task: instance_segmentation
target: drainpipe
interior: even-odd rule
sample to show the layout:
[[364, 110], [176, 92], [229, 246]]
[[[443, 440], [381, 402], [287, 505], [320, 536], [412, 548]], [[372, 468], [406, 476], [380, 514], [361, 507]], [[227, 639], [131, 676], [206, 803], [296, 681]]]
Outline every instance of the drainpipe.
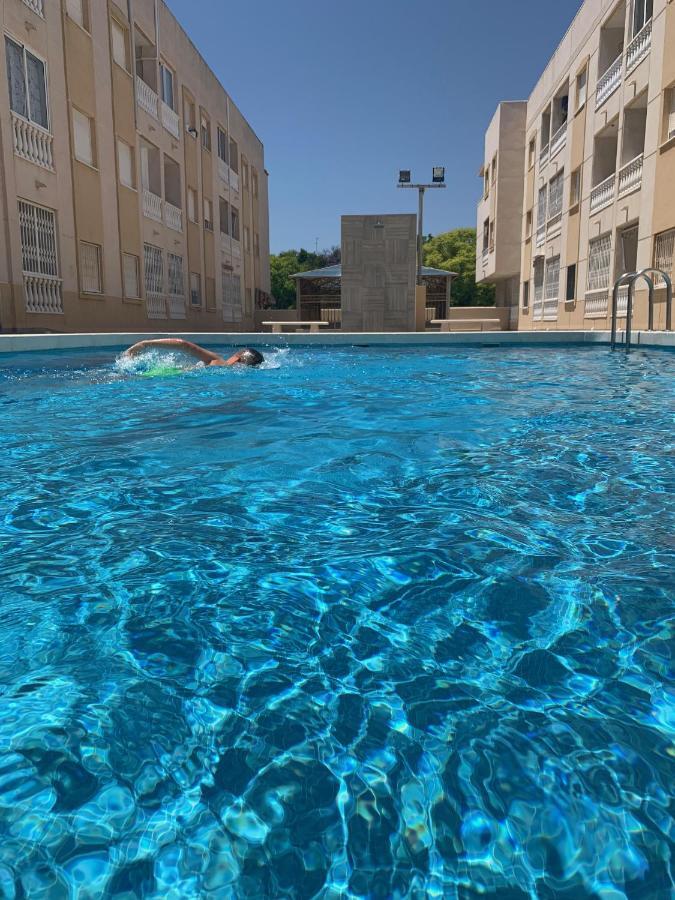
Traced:
[[131, 58], [130, 63], [132, 67], [132, 71], [134, 91], [133, 104], [134, 126], [134, 130], [138, 131], [137, 103], [136, 101], [137, 93], [137, 87], [136, 83], [137, 79], [136, 66], [135, 35], [135, 28], [133, 12], [133, 0], [127, 0], [127, 12], [130, 28], [130, 50]]

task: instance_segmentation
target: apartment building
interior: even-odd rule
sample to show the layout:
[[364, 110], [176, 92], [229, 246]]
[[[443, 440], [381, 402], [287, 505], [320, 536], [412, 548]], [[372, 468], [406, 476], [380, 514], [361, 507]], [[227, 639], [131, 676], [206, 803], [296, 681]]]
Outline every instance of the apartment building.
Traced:
[[[666, 0], [585, 0], [527, 101], [521, 154], [523, 182], [518, 231], [509, 224], [517, 213], [518, 203], [498, 203], [487, 228], [494, 232], [495, 254], [499, 260], [501, 238], [511, 243], [515, 237], [520, 245], [518, 329], [605, 329], [610, 325], [613, 282], [623, 273], [653, 266], [672, 274], [675, 237], [675, 2]], [[477, 279], [497, 283], [503, 272], [498, 268], [482, 268], [485, 197], [480, 204]], [[499, 131], [499, 142], [485, 142], [493, 156], [486, 155], [483, 172], [513, 150], [513, 133]], [[635, 293], [634, 326], [645, 329], [648, 323], [648, 294], [642, 282]], [[665, 283], [655, 276], [654, 328], [665, 327]], [[619, 292], [619, 325], [625, 325], [628, 288]]]
[[268, 185], [261, 142], [162, 0], [5, 0], [0, 6], [3, 33], [0, 67], [0, 329], [6, 331], [200, 331], [253, 330], [255, 305], [269, 294]]

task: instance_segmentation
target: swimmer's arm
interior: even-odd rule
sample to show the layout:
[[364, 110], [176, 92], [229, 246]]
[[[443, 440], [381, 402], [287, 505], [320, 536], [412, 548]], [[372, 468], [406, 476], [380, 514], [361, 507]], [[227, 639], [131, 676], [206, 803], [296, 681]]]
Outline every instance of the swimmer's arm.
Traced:
[[141, 352], [149, 347], [158, 347], [178, 348], [190, 353], [201, 361], [208, 365], [214, 364], [219, 365], [223, 364], [222, 357], [191, 342], [178, 338], [161, 338], [141, 341], [129, 348], [124, 355], [129, 356], [134, 356]]

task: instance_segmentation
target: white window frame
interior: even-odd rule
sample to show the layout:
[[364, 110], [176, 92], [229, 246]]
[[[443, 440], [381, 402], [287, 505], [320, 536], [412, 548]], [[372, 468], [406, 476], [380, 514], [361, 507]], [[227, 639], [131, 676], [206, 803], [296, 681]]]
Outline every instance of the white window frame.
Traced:
[[[80, 290], [82, 294], [92, 294], [96, 295], [104, 293], [103, 292], [102, 246], [92, 242], [79, 240]], [[88, 268], [92, 263], [95, 268], [96, 272], [87, 272]], [[93, 259], [87, 259], [85, 258], [88, 253], [93, 254]], [[94, 281], [88, 281], [90, 274], [94, 279]]]
[[553, 178], [550, 179], [548, 186], [547, 222], [562, 214], [563, 207], [564, 185], [564, 169], [560, 169]]
[[[111, 49], [113, 62], [121, 68], [128, 74], [130, 73], [129, 31], [114, 17], [110, 17], [111, 39]], [[123, 53], [123, 58], [121, 62], [118, 56], [118, 52], [121, 46]], [[121, 36], [121, 45], [116, 38], [116, 34]]]
[[145, 242], [144, 247], [144, 285], [146, 295], [164, 295], [164, 255], [161, 248]]
[[[175, 111], [176, 101], [176, 77], [175, 70], [167, 63], [160, 58], [159, 65], [160, 97], [167, 107]], [[169, 102], [165, 96], [165, 73], [169, 76], [171, 84], [171, 102]]]
[[214, 227], [213, 218], [213, 203], [209, 198], [203, 197], [203, 204], [204, 228], [209, 231], [213, 231]]
[[220, 160], [224, 163], [229, 166], [229, 141], [227, 131], [219, 125], [217, 125], [217, 153]]
[[[41, 275], [55, 278], [59, 278], [59, 259], [56, 214], [55, 210], [19, 198], [18, 202], [22, 256], [22, 270], [24, 274], [33, 275]], [[30, 256], [35, 260], [36, 266], [32, 267], [25, 265]], [[26, 236], [31, 239], [25, 241]]]
[[86, 32], [90, 33], [89, 20], [88, 0], [66, 0], [66, 12], [68, 17]]
[[202, 149], [211, 152], [212, 143], [211, 130], [211, 122], [203, 113], [200, 117], [200, 132]]
[[669, 141], [675, 138], [675, 83], [665, 90], [664, 95], [664, 116], [665, 130], [664, 141]]
[[[638, 35], [647, 24], [648, 22], [653, 21], [653, 0], [632, 0], [631, 19], [632, 38]], [[637, 15], [640, 8], [642, 11], [642, 20], [638, 27], [637, 23]], [[652, 11], [647, 19], [647, 7], [650, 2], [652, 5]]]
[[576, 77], [576, 101], [575, 112], [581, 110], [587, 101], [588, 93], [588, 66], [586, 65], [578, 73]]
[[[654, 268], [661, 269], [671, 276], [671, 280], [675, 275], [674, 263], [675, 253], [675, 227], [659, 233], [654, 236], [653, 257], [653, 264]], [[660, 285], [664, 283], [661, 276], [655, 276], [655, 284]]]
[[612, 236], [611, 231], [589, 241], [588, 255], [587, 292], [608, 290], [610, 286], [612, 261]]
[[581, 165], [571, 173], [570, 182], [570, 207], [576, 207], [581, 201]]
[[545, 264], [544, 287], [544, 300], [555, 300], [559, 301], [560, 289], [560, 254], [547, 259]]
[[[219, 228], [221, 234], [229, 235], [230, 231], [230, 206], [228, 201], [224, 198], [219, 196]], [[225, 217], [225, 229], [223, 229], [223, 206], [224, 204]]]
[[[5, 33], [5, 42], [9, 41], [21, 50], [22, 54], [22, 65], [24, 84], [24, 92], [26, 104], [27, 116], [11, 108], [11, 89], [10, 92], [10, 108], [14, 114], [47, 133], [51, 135], [51, 120], [49, 98], [49, 88], [48, 65], [47, 60], [34, 51], [21, 41], [16, 39], [10, 35]], [[30, 105], [30, 94], [28, 88], [28, 76], [27, 69], [26, 54], [28, 54], [42, 64], [44, 77], [45, 109], [47, 124], [43, 125], [32, 117]]]

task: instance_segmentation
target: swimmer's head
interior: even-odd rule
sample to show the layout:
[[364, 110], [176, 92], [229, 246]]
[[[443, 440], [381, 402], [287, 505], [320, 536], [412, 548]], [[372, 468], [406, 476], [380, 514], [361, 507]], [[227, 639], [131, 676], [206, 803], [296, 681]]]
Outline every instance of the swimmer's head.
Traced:
[[264, 361], [264, 357], [261, 353], [254, 349], [246, 348], [240, 352], [238, 362], [244, 365], [256, 367]]

